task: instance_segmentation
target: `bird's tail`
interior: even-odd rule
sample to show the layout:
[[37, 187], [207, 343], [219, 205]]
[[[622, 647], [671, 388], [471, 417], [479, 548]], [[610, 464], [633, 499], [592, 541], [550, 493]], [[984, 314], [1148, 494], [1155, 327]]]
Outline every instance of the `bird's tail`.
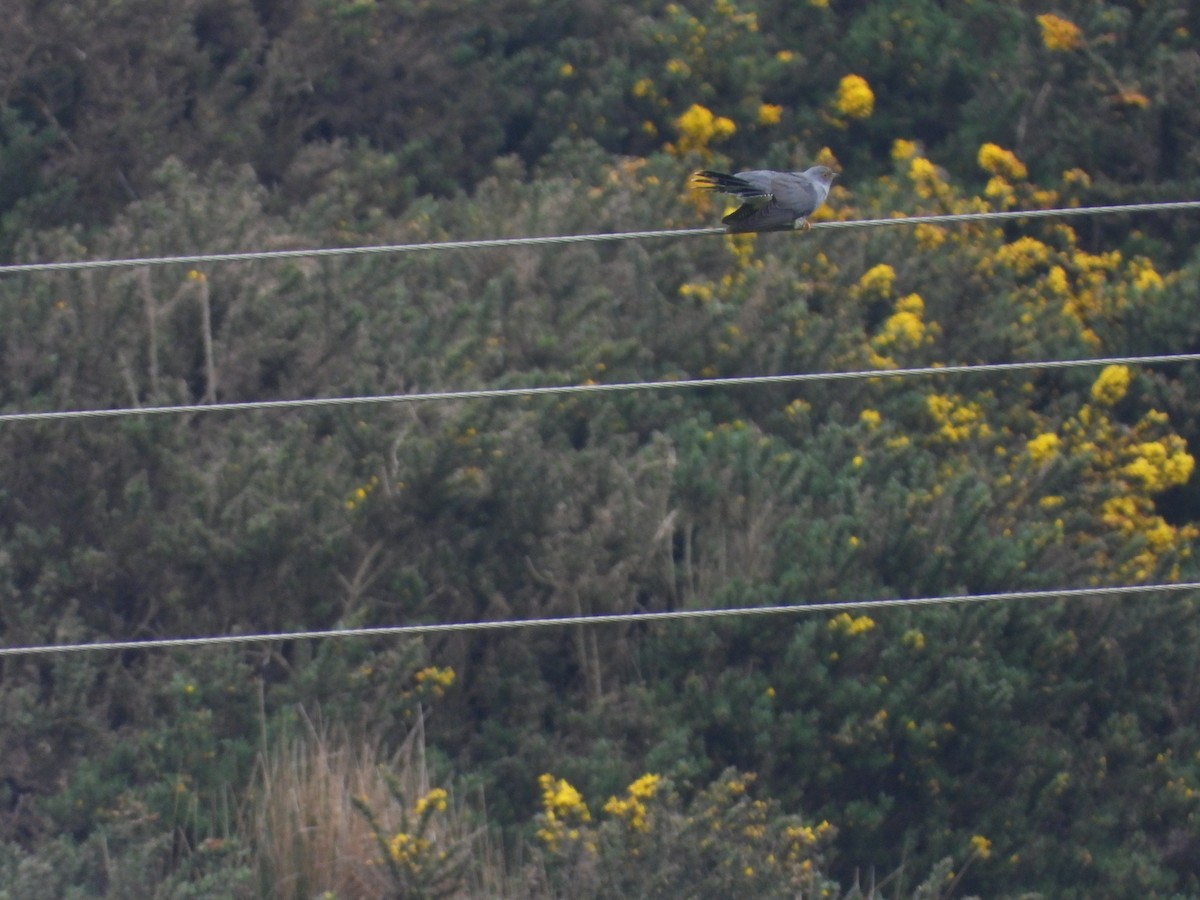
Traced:
[[700, 189], [736, 195], [742, 195], [748, 192], [753, 193], [759, 193], [749, 183], [731, 174], [708, 170], [703, 170], [692, 175], [689, 180], [691, 186]]

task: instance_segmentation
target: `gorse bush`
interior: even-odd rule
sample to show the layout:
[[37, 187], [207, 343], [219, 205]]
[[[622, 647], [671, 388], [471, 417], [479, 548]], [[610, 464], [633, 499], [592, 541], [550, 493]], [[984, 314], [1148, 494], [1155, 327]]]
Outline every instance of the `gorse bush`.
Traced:
[[[0, 664], [0, 883], [84, 896], [383, 895], [743, 894], [1142, 896], [1200, 891], [1197, 866], [1196, 598], [1171, 594], [430, 635], [423, 639], [274, 640], [200, 649], [5, 657]], [[1121, 364], [828, 382], [5, 424], [0, 431], [0, 629], [6, 646], [828, 602], [1182, 581], [1196, 577], [1195, 368]], [[1033, 9], [1020, 4], [648, 3], [594, 9], [547, 2], [246, 4], [231, 0], [164, 11], [141, 4], [14, 8], [0, 95], [0, 245], [18, 260], [105, 258], [693, 227], [717, 222], [722, 208], [685, 187], [693, 169], [833, 165], [843, 173], [816, 221], [1043, 208], [1194, 195], [1192, 9], [1170, 2]], [[849, 372], [1192, 352], [1200, 339], [1194, 218], [1169, 213], [451, 251], [0, 275], [0, 403], [5, 411], [107, 408], [810, 372]], [[428, 756], [397, 758], [422, 722]]]

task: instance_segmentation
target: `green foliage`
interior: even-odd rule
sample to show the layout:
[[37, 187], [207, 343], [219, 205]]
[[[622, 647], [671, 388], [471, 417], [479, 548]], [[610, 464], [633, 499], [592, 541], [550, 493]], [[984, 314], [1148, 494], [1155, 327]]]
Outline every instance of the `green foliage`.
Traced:
[[[787, 615], [657, 625], [257, 644], [176, 653], [9, 657], [0, 662], [0, 833], [5, 884], [166, 897], [245, 892], [248, 853], [261, 877], [296, 864], [288, 831], [307, 811], [280, 807], [273, 828], [251, 827], [243, 806], [270, 747], [295, 738], [307, 710], [390, 753], [424, 720], [436, 765], [474, 778], [508, 847], [541, 846], [551, 895], [582, 879], [601, 896], [688, 885], [699, 895], [737, 893], [750, 867], [766, 895], [819, 885], [780, 863], [786, 829], [825, 819], [830, 837], [810, 875], [833, 892], [870, 868], [897, 873], [895, 894], [1145, 895], [1200, 891], [1195, 842], [1200, 756], [1194, 681], [1200, 613], [1194, 597], [1178, 596]], [[0, 430], [0, 627], [6, 645], [824, 602], [1178, 580], [1196, 576], [1195, 367], [1107, 368], [352, 407], [291, 413], [201, 413], [68, 423], [10, 423]], [[711, 224], [720, 210], [683, 188], [694, 165], [800, 165], [820, 153], [846, 170], [826, 214], [853, 219], [1192, 195], [1197, 165], [1188, 146], [1192, 12], [1169, 2], [1066, 7], [1050, 22], [1018, 4], [642, 3], [601, 9], [554, 2], [254, 4], [225, 0], [162, 14], [161, 4], [17, 5], [0, 47], [13, 66], [0, 75], [0, 246], [38, 260], [596, 232]], [[70, 409], [908, 367], [1194, 350], [1200, 265], [1188, 216], [885, 229], [81, 271], [0, 277], [0, 404], [5, 410]], [[397, 891], [412, 885], [391, 838], [436, 831], [430, 807], [397, 825], [386, 790], [352, 818]], [[541, 773], [556, 772], [615, 811], [590, 822], [534, 817]], [[655, 829], [632, 828], [636, 778], [661, 772]], [[731, 840], [702, 846], [695, 828], [708, 803]], [[328, 788], [297, 750], [294, 782], [329, 800]], [[763, 803], [729, 793], [733, 771], [756, 773]], [[120, 865], [101, 871], [104, 840]]]
[[466, 844], [462, 844], [446, 849], [435, 847], [433, 841], [437, 840], [436, 817], [447, 810], [447, 794], [445, 790], [436, 788], [417, 799], [410, 809], [401, 787], [393, 776], [386, 780], [392, 800], [401, 814], [396, 829], [385, 828], [366, 799], [359, 797], [353, 798], [356, 809], [364, 816], [378, 845], [381, 859], [388, 872], [391, 893], [398, 897], [433, 898], [456, 895], [463, 883], [462, 872], [468, 861]]
[[15, 844], [0, 844], [0, 897], [4, 900], [83, 900], [137, 896], [162, 900], [203, 900], [244, 896], [251, 877], [246, 848], [234, 839], [212, 838], [181, 859], [170, 834], [146, 809], [135, 802], [115, 812], [106, 824], [80, 843], [65, 836], [46, 842], [32, 853]]
[[[887, 5], [749, 0], [694, 4], [641, 0], [614, 8], [541, 0], [508, 0], [502, 3], [333, 2], [322, 0], [277, 5], [234, 0], [175, 5], [166, 16], [158, 3], [85, 3], [62, 9], [24, 0], [12, 11], [0, 51], [15, 62], [0, 77], [6, 124], [0, 172], [12, 174], [6, 200], [25, 199], [24, 213], [39, 222], [105, 221], [124, 204], [152, 190], [152, 172], [171, 155], [194, 167], [250, 163], [264, 183], [302, 192], [332, 147], [388, 149], [397, 174], [375, 184], [374, 204], [396, 214], [422, 193], [452, 194], [480, 183], [498, 155], [518, 154], [528, 166], [544, 160], [561, 138], [594, 140], [611, 153], [646, 155], [679, 138], [677, 119], [697, 103], [735, 125], [723, 151], [777, 166], [830, 145], [860, 178], [885, 170], [891, 139], [914, 138], [966, 178], [980, 143], [996, 139], [1033, 161], [1039, 181], [1082, 166], [1112, 193], [1135, 175], [1178, 190], [1196, 182], [1198, 160], [1188, 138], [1196, 130], [1190, 91], [1196, 75], [1190, 40], [1198, 28], [1195, 11], [1180, 2], [1074, 4], [1061, 11], [1081, 33], [1077, 45], [1057, 50], [1045, 44], [1035, 19], [1042, 7], [989, 0], [950, 10], [923, 0]], [[836, 96], [841, 78], [863, 76], [876, 94], [875, 112], [861, 121], [838, 114]]]
[[772, 801], [751, 798], [746, 789], [755, 778], [730, 770], [685, 803], [669, 784], [656, 775], [644, 775], [604, 804], [602, 821], [592, 826], [590, 813], [568, 783], [543, 775], [543, 808], [537, 835], [550, 857], [547, 870], [556, 895], [582, 890], [595, 897], [666, 896], [725, 897], [750, 892], [762, 897], [788, 897], [816, 891], [835, 897], [837, 887], [822, 875], [823, 853], [836, 832], [826, 821], [811, 827], [795, 817], [782, 816]]

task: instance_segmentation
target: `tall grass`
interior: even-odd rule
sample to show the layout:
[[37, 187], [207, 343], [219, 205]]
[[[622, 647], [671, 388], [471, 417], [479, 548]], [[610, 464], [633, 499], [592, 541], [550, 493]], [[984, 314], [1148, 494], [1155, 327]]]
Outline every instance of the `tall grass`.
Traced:
[[[423, 730], [418, 726], [395, 753], [385, 757], [376, 741], [352, 737], [343, 730], [328, 730], [306, 720], [301, 728], [277, 741], [261, 755], [247, 823], [256, 848], [259, 896], [268, 900], [310, 900], [323, 895], [348, 900], [394, 896], [395, 887], [383, 862], [379, 842], [366, 817], [355, 807], [353, 797], [367, 804], [384, 835], [399, 830], [405, 811], [397, 800], [411, 804], [430, 791], [430, 779], [425, 763]], [[472, 829], [469, 810], [461, 802], [453, 802], [424, 833], [436, 851], [449, 853], [474, 852], [463, 844], [479, 843], [483, 833]], [[396, 791], [389, 790], [389, 776]], [[479, 882], [477, 872], [469, 880]]]

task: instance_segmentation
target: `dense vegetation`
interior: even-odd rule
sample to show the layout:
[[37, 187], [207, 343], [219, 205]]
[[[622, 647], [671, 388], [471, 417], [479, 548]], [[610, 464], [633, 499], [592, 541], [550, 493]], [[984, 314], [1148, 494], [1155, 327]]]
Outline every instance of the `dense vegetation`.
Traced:
[[[625, 896], [1164, 896], [1200, 893], [1200, 602], [1189, 592], [477, 633], [0, 657], [0, 897]], [[843, 173], [821, 217], [847, 219], [1200, 197], [1200, 11], [1178, 0], [1040, 5], [1012, 1], [566, 3], [558, 0], [187, 0], [48, 4], [18, 0], [0, 31], [0, 253], [15, 262], [690, 227], [715, 223], [720, 207], [685, 188], [694, 168], [834, 165]], [[1200, 513], [1190, 449], [1200, 437], [1200, 376], [1193, 365], [1116, 366], [803, 384], [0, 424], [0, 642], [8, 646], [1196, 581]], [[1197, 352], [1200, 218], [1187, 212], [486, 250], [0, 275], [0, 411], [21, 412]]]

